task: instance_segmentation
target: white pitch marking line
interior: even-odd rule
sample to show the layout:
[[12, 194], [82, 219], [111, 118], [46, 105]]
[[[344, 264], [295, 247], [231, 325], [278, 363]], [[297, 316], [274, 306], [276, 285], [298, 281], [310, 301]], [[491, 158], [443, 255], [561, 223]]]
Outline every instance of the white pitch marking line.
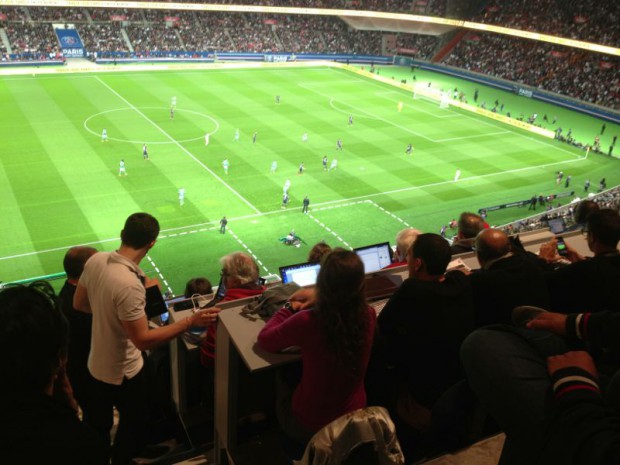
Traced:
[[[440, 119], [458, 117], [463, 116], [459, 114], [446, 114], [443, 110], [441, 116], [436, 113], [427, 111], [409, 103], [405, 103], [405, 106], [413, 108], [417, 111], [424, 113], [435, 118]], [[385, 94], [398, 95], [403, 96], [396, 91], [389, 91], [385, 92], [375, 92], [375, 95], [395, 103], [401, 102], [404, 99], [395, 99], [386, 97]], [[431, 103], [426, 101], [425, 101], [425, 103]]]
[[341, 238], [337, 233], [327, 227], [322, 223], [318, 222], [320, 221], [310, 213], [308, 213], [308, 216], [318, 224], [319, 224], [328, 232], [329, 232], [348, 248], [351, 248], [348, 243]]
[[151, 257], [152, 256], [147, 255], [146, 257], [161, 279], [161, 280], [165, 285], [170, 293], [173, 293], [173, 291], [169, 285], [168, 285], [167, 281], [159, 269], [156, 265]]
[[372, 200], [368, 200], [369, 203], [377, 208], [378, 208], [388, 214], [395, 219], [402, 223], [408, 227], [411, 227], [410, 224], [398, 216], [380, 206], [373, 201]]
[[[385, 210], [373, 201], [369, 199], [364, 199], [346, 203], [324, 207], [313, 208], [313, 211], [319, 211], [337, 208], [347, 207], [362, 204], [371, 204], [381, 209]], [[40, 253], [47, 253], [65, 250], [73, 246], [67, 246], [63, 247], [58, 247], [34, 252], [30, 252], [8, 256], [0, 257], [0, 261], [36, 255]], [[180, 233], [165, 234], [166, 232], [191, 227], [196, 227], [195, 224], [190, 226], [180, 227], [162, 230], [159, 239], [180, 237]], [[93, 241], [85, 243], [77, 244], [81, 246], [92, 246], [109, 242], [119, 241], [118, 237], [97, 241]], [[257, 215], [248, 215], [230, 219], [233, 221], [252, 218], [275, 213], [282, 213], [281, 209], [271, 212], [267, 212]], [[326, 228], [325, 224], [321, 222], [313, 215], [309, 214], [312, 219], [323, 228]], [[218, 228], [214, 226], [207, 228], [200, 228], [200, 232], [212, 231]], [[247, 248], [241, 241], [235, 233], [229, 229], [229, 231], [234, 238]], [[341, 241], [348, 247], [350, 247], [346, 241]], [[332, 201], [331, 204], [338, 201]], [[405, 225], [407, 223], [401, 220]]]
[[477, 138], [494, 136], [498, 135], [511, 134], [511, 132], [506, 130], [503, 131], [480, 134], [468, 136], [456, 137], [454, 138], [436, 139], [436, 142], [441, 143], [446, 142], [463, 140]]
[[[419, 186], [414, 186], [377, 193], [373, 193], [350, 198], [348, 199], [329, 201], [315, 204], [315, 206], [336, 204], [345, 200], [351, 200], [366, 199], [383, 195], [387, 195], [423, 189], [455, 183], [452, 179]], [[541, 165], [526, 167], [483, 175], [464, 178], [459, 179], [458, 183], [462, 183], [464, 181], [472, 181], [500, 175], [513, 173], [559, 165], [582, 161], [586, 158], [578, 158], [576, 159], [550, 163]]]
[[[426, 140], [430, 142], [434, 142], [434, 140], [422, 134], [412, 130], [411, 129], [397, 124], [384, 118], [380, 117], [360, 108], [350, 104], [346, 104], [350, 107], [371, 117], [398, 128], [404, 131], [417, 136]], [[303, 85], [299, 85], [299, 86], [324, 97], [330, 99], [335, 99], [332, 96]]]
[[229, 228], [228, 231], [247, 252], [250, 255], [255, 259], [256, 259], [258, 263], [265, 271], [271, 275], [271, 273], [267, 267], [260, 261], [254, 253], [243, 241], [239, 239], [236, 233]]
[[198, 164], [213, 176], [236, 196], [257, 213], [260, 213], [260, 211], [231, 186], [228, 184], [219, 176], [203, 163], [184, 147], [158, 125], [154, 122], [116, 91], [97, 76], [94, 76], [94, 78], [140, 115], [148, 122], [158, 130]]
[[[477, 118], [471, 115], [465, 110], [461, 113], [457, 112], [450, 105], [447, 110], [453, 114], [475, 120], [480, 123], [500, 129], [505, 129], [515, 135], [553, 148], [570, 154], [575, 156], [575, 154], [563, 148], [549, 143], [543, 140], [536, 139], [518, 132], [514, 131], [510, 125], [506, 125], [509, 127], [499, 126], [489, 121], [488, 122], [486, 117], [481, 118]], [[383, 85], [377, 83], [367, 78], [362, 78], [352, 73], [351, 78], [382, 89], [385, 89], [385, 85], [391, 86], [392, 84], [386, 83]], [[423, 104], [430, 105], [434, 105], [434, 104], [425, 100], [418, 100]], [[410, 93], [408, 91], [400, 89], [405, 93]], [[416, 107], [416, 109], [422, 112], [426, 112], [424, 111]]]
[[[361, 118], [377, 119], [378, 118], [367, 116], [369, 115], [363, 115], [357, 114], [353, 112], [348, 112], [338, 107], [338, 106], [333, 103], [339, 101], [333, 98], [329, 101], [330, 106], [339, 113], [344, 114], [350, 115]], [[345, 103], [345, 105], [347, 105], [348, 106], [349, 105]]]

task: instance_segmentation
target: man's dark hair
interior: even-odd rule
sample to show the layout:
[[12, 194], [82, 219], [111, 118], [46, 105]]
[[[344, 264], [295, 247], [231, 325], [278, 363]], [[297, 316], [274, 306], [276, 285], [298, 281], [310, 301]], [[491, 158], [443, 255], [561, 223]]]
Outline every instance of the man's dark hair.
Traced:
[[204, 277], [197, 277], [189, 280], [186, 284], [184, 295], [187, 298], [189, 298], [196, 294], [203, 295], [209, 294], [213, 292], [212, 285], [208, 279]]
[[85, 246], [77, 246], [69, 249], [65, 255], [63, 262], [63, 267], [69, 279], [78, 279], [82, 274], [86, 261], [98, 251], [94, 248]]
[[597, 242], [603, 245], [611, 248], [615, 248], [620, 240], [620, 215], [618, 211], [610, 209], [601, 209], [590, 214], [587, 218], [587, 227], [588, 231]]
[[412, 247], [412, 254], [413, 258], [419, 258], [425, 263], [426, 272], [430, 275], [436, 276], [444, 274], [451, 259], [451, 252], [449, 244], [444, 238], [439, 235], [432, 233], [426, 233], [418, 235]]
[[32, 282], [28, 287], [20, 285], [10, 285], [0, 290], [0, 351], [3, 357], [3, 375], [0, 379], [0, 395], [21, 395], [27, 393], [44, 391], [58, 371], [62, 360], [67, 356], [69, 333], [68, 323], [59, 308], [53, 289], [46, 281]]
[[592, 200], [584, 200], [578, 204], [574, 211], [573, 217], [575, 222], [580, 225], [585, 225], [587, 221], [588, 216], [594, 212], [599, 210], [599, 205]]
[[160, 227], [156, 218], [147, 213], [134, 213], [127, 218], [123, 229], [121, 232], [121, 239], [123, 244], [134, 249], [140, 249], [155, 241], [160, 231]]
[[482, 217], [474, 213], [468, 212], [463, 212], [460, 216], [458, 222], [458, 230], [464, 238], [470, 239], [471, 238], [475, 238], [479, 232], [483, 230], [485, 226]]

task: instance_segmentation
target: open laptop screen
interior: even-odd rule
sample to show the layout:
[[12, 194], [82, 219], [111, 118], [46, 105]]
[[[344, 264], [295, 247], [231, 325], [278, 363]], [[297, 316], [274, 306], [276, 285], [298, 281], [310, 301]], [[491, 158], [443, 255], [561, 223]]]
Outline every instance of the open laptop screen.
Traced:
[[320, 268], [320, 263], [316, 262], [308, 262], [306, 263], [298, 264], [281, 267], [279, 269], [282, 278], [282, 282], [285, 283], [294, 282], [301, 286], [312, 285], [316, 283], [317, 278]]
[[356, 254], [360, 257], [364, 264], [366, 273], [374, 272], [384, 268], [392, 263], [392, 255], [389, 242], [381, 243], [353, 249]]

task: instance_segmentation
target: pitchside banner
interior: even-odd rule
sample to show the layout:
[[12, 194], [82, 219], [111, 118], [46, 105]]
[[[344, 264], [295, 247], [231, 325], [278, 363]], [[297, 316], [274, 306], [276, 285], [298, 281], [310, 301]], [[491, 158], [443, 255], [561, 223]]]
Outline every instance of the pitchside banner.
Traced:
[[82, 42], [76, 29], [71, 29], [57, 28], [55, 31], [62, 49], [62, 52], [65, 57], [83, 57], [85, 54]]

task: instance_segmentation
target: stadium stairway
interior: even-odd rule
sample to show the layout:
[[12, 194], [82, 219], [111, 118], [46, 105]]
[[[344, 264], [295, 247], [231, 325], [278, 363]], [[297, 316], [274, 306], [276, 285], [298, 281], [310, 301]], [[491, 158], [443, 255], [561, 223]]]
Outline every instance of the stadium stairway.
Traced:
[[7, 54], [11, 54], [13, 53], [10, 41], [8, 37], [4, 28], [0, 28], [0, 40], [1, 40], [4, 47], [7, 51]]
[[447, 56], [456, 46], [467, 34], [469, 30], [459, 30], [439, 51], [439, 52], [434, 55], [431, 61], [434, 63], [441, 62], [445, 56]]

